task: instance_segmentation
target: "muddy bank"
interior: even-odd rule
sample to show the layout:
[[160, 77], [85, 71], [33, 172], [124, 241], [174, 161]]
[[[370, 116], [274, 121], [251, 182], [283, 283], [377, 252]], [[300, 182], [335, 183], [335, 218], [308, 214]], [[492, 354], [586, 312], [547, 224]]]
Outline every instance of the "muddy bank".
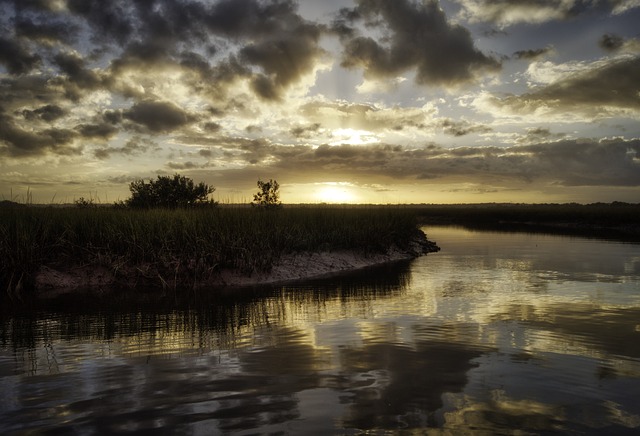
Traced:
[[424, 234], [420, 231], [404, 249], [394, 246], [390, 247], [383, 253], [367, 253], [349, 250], [292, 253], [281, 256], [272, 266], [268, 272], [256, 272], [248, 273], [235, 269], [217, 268], [214, 264], [196, 277], [185, 273], [185, 268], [158, 267], [153, 265], [122, 265], [117, 268], [90, 264], [77, 266], [46, 265], [41, 267], [35, 278], [35, 290], [39, 295], [64, 293], [82, 289], [100, 292], [115, 288], [145, 288], [152, 287], [173, 288], [189, 287], [200, 288], [237, 287], [283, 283], [339, 274], [387, 263], [411, 259], [441, 249], [433, 242], [427, 240]]

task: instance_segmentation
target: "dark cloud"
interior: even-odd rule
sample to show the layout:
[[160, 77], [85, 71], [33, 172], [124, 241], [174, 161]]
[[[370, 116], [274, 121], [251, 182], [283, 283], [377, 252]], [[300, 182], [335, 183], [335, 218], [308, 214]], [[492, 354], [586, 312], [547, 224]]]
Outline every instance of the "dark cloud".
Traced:
[[531, 144], [544, 142], [548, 142], [554, 140], [561, 139], [567, 135], [563, 133], [553, 133], [549, 128], [539, 127], [532, 127], [526, 129], [526, 134], [520, 136], [515, 139], [515, 142], [519, 144]]
[[142, 154], [157, 146], [151, 141], [139, 138], [132, 138], [126, 142], [124, 146], [120, 147], [107, 146], [98, 148], [94, 150], [94, 156], [99, 159], [103, 160], [108, 159], [116, 155], [122, 155], [129, 156]]
[[15, 157], [43, 155], [47, 153], [62, 155], [79, 154], [82, 148], [72, 146], [77, 135], [76, 132], [68, 129], [60, 129], [52, 128], [41, 130], [29, 130], [25, 129], [15, 122], [15, 120], [4, 114], [0, 114], [0, 144], [5, 146], [0, 148], [0, 154], [4, 154]]
[[475, 133], [487, 133], [492, 131], [493, 129], [488, 126], [484, 125], [471, 123], [467, 121], [458, 121], [450, 119], [444, 119], [440, 123], [444, 133], [452, 136], [459, 137]]
[[167, 47], [160, 40], [142, 42], [138, 41], [134, 41], [127, 45], [127, 46], [119, 58], [113, 60], [111, 66], [113, 73], [117, 74], [127, 69], [143, 69], [151, 68], [160, 64], [169, 64], [173, 63], [170, 56], [172, 52], [168, 51]]
[[53, 1], [49, 0], [22, 0], [18, 1], [15, 1], [15, 5], [16, 9], [21, 10], [21, 11], [30, 9], [38, 11], [50, 11], [50, 12], [55, 10], [55, 6]]
[[221, 125], [215, 122], [207, 122], [203, 124], [203, 128], [206, 132], [210, 133], [214, 133], [218, 132], [222, 129]]
[[[475, 47], [470, 33], [464, 27], [450, 23], [436, 1], [428, 1], [420, 3], [409, 0], [386, 1], [382, 0], [358, 0], [355, 8], [351, 10], [343, 10], [338, 22], [343, 24], [337, 30], [342, 37], [344, 45], [342, 65], [347, 68], [363, 68], [368, 78], [391, 78], [409, 70], [416, 70], [416, 83], [424, 85], [436, 85], [453, 86], [472, 81], [483, 71], [496, 71], [500, 69], [500, 63], [495, 59], [485, 55]], [[359, 34], [355, 29], [345, 33], [344, 23], [363, 21], [367, 28], [381, 28], [387, 36], [381, 40]]]
[[488, 38], [499, 36], [507, 36], [509, 32], [503, 31], [505, 30], [492, 28], [484, 31], [481, 33], [486, 37], [490, 37]]
[[196, 71], [203, 77], [209, 75], [212, 71], [211, 66], [205, 57], [197, 53], [188, 51], [181, 53], [180, 58], [180, 64], [182, 67]]
[[50, 104], [59, 105], [59, 101], [63, 97], [60, 91], [57, 87], [53, 86], [50, 79], [43, 75], [25, 75], [23, 76], [12, 76], [4, 78], [0, 78], [0, 99], [7, 109], [21, 110], [26, 107], [32, 107], [44, 104]]
[[67, 0], [67, 7], [70, 12], [85, 19], [93, 31], [91, 35], [94, 41], [115, 41], [120, 44], [126, 43], [132, 35], [136, 27], [132, 12], [128, 2], [116, 1], [111, 1], [105, 2], [101, 0]]
[[59, 106], [53, 104], [49, 104], [33, 110], [25, 109], [21, 112], [24, 117], [28, 120], [32, 120], [39, 119], [47, 122], [51, 122], [56, 120], [65, 116], [67, 112]]
[[491, 103], [513, 112], [525, 115], [539, 110], [543, 110], [551, 115], [559, 113], [565, 115], [567, 111], [592, 117], [603, 116], [610, 116], [612, 110], [629, 110], [640, 113], [640, 82], [635, 78], [640, 77], [640, 57], [631, 58], [625, 57], [561, 79], [535, 91], [518, 96], [511, 96], [491, 99]]
[[[272, 32], [260, 39], [247, 45], [240, 50], [239, 55], [241, 61], [260, 68], [261, 73], [253, 79], [253, 88], [257, 95], [268, 100], [278, 100], [286, 88], [297, 81], [303, 76], [311, 72], [317, 61], [325, 52], [319, 47], [319, 40], [322, 33], [319, 26], [307, 22], [294, 12], [293, 2], [286, 2], [272, 2], [273, 9], [281, 15], [272, 17], [266, 21], [273, 21], [269, 26]], [[250, 32], [256, 32], [256, 28]]]
[[[287, 0], [224, 0], [208, 5], [194, 0], [152, 2], [140, 0], [132, 2], [113, 1], [105, 8], [98, 7], [95, 1], [73, 1], [70, 10], [102, 30], [102, 41], [113, 41], [120, 47], [124, 47], [119, 57], [111, 62], [111, 71], [117, 76], [131, 68], [143, 71], [156, 66], [178, 65], [197, 74], [198, 78], [189, 84], [199, 92], [205, 91], [215, 97], [225, 96], [225, 86], [231, 86], [239, 79], [250, 78], [253, 91], [259, 97], [266, 100], [279, 100], [286, 89], [306, 74], [310, 73], [324, 52], [318, 44], [324, 27], [304, 20], [297, 12], [297, 3]], [[217, 44], [224, 45], [226, 57], [211, 65], [209, 61], [218, 51]]]
[[290, 133], [297, 138], [308, 138], [315, 134], [319, 131], [321, 127], [321, 123], [315, 123], [305, 126], [300, 126], [294, 127], [290, 129]]
[[624, 43], [624, 39], [618, 35], [614, 34], [604, 34], [599, 41], [599, 46], [604, 49], [608, 51], [616, 51], [623, 47]]
[[114, 125], [121, 123], [123, 119], [123, 112], [120, 110], [106, 110], [101, 114], [102, 120], [106, 123], [108, 123]]
[[68, 81], [79, 88], [94, 89], [98, 88], [102, 83], [100, 76], [95, 72], [87, 68], [85, 60], [76, 53], [70, 53], [62, 52], [55, 55], [53, 59], [54, 63], [60, 68], [61, 72], [67, 76]]
[[281, 32], [283, 24], [289, 22], [296, 26], [300, 24], [301, 19], [297, 13], [297, 4], [291, 0], [272, 0], [268, 1], [246, 0], [223, 0], [216, 3], [204, 16], [206, 26], [215, 33], [234, 38], [241, 39], [248, 37], [254, 38], [266, 36]]
[[201, 168], [203, 166], [202, 165], [189, 161], [185, 161], [187, 162], [169, 162], [165, 165], [170, 169], [175, 170], [185, 170]]
[[74, 39], [78, 31], [78, 27], [68, 22], [58, 21], [47, 21], [37, 22], [27, 17], [23, 17], [15, 23], [15, 31], [17, 36], [26, 38], [48, 44], [59, 42], [66, 43], [71, 43]]
[[213, 157], [217, 154], [216, 153], [214, 150], [208, 149], [200, 149], [198, 152], [199, 155], [204, 157], [209, 158]]
[[164, 133], [172, 131], [189, 124], [195, 121], [195, 117], [174, 104], [170, 102], [162, 101], [155, 101], [147, 100], [135, 104], [128, 110], [123, 113], [124, 118], [128, 119], [154, 133]]
[[293, 148], [262, 145], [261, 150], [264, 159], [275, 161], [269, 168], [274, 172], [285, 174], [293, 178], [309, 177], [318, 179], [325, 175], [346, 180], [366, 180], [370, 183], [386, 180], [425, 179], [447, 183], [452, 182], [521, 184], [542, 183], [564, 186], [640, 186], [640, 140], [615, 139], [611, 140], [568, 140], [507, 147], [462, 147], [450, 149], [434, 146], [417, 149], [408, 149], [397, 145], [379, 144], [364, 146], [341, 145], [337, 146], [324, 145], [314, 149], [310, 147], [299, 147]]
[[542, 57], [553, 50], [549, 47], [534, 49], [522, 50], [514, 52], [513, 56], [517, 59], [528, 60], [536, 60]]
[[539, 177], [551, 180], [555, 179], [564, 186], [640, 186], [640, 140], [632, 140], [614, 139], [597, 141], [587, 140], [566, 140], [555, 143], [547, 143], [524, 146], [521, 151], [532, 154], [539, 173]]
[[320, 33], [313, 25], [301, 25], [276, 38], [250, 45], [240, 51], [241, 59], [253, 65], [259, 66], [264, 73], [254, 80], [254, 89], [259, 96], [269, 100], [277, 99], [288, 86], [297, 81], [305, 74], [311, 72], [316, 62], [323, 52], [318, 45]]
[[118, 129], [111, 124], [107, 123], [102, 123], [98, 124], [82, 124], [77, 126], [76, 129], [82, 137], [92, 139], [108, 140], [112, 137], [118, 133]]
[[15, 75], [19, 75], [28, 73], [37, 67], [41, 64], [41, 59], [39, 55], [31, 53], [26, 46], [17, 40], [0, 36], [0, 64], [4, 65], [9, 73]]

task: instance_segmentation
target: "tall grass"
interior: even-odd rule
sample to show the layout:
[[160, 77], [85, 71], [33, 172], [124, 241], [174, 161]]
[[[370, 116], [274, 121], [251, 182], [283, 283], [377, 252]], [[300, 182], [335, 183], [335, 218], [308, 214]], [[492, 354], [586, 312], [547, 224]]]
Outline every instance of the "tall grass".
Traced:
[[20, 207], [0, 210], [0, 286], [9, 293], [33, 288], [35, 275], [42, 265], [66, 267], [88, 265], [98, 265], [106, 267], [116, 274], [135, 270], [143, 275], [147, 272], [162, 276], [173, 275], [172, 279], [197, 281], [223, 268], [235, 268], [244, 272], [267, 271], [280, 256], [289, 252], [350, 249], [373, 253], [383, 251], [393, 244], [405, 247], [417, 230], [413, 212], [399, 208], [292, 207], [272, 210], [227, 207], [179, 210], [126, 210], [111, 208], [48, 208]]

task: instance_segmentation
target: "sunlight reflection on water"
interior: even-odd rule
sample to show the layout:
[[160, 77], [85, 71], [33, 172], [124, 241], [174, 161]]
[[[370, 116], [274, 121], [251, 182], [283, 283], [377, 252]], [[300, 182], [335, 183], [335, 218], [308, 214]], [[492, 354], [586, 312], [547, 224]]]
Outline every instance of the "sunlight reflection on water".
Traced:
[[601, 433], [640, 429], [640, 246], [579, 238], [513, 233], [473, 232], [457, 228], [439, 227], [425, 230], [444, 250], [415, 260], [347, 277], [274, 288], [194, 294], [186, 298], [148, 294], [143, 300], [73, 301], [48, 301], [34, 310], [3, 314], [0, 338], [0, 386], [4, 398], [0, 406], [0, 433], [31, 431], [89, 432], [126, 432], [152, 429], [199, 434], [273, 432], [339, 434], [410, 429], [501, 433], [515, 431]]

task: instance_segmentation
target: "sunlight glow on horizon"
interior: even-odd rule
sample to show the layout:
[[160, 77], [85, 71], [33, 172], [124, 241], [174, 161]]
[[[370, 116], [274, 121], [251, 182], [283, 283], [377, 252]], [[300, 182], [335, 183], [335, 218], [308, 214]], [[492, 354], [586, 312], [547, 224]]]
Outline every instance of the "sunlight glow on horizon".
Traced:
[[328, 182], [330, 183], [322, 183], [320, 188], [315, 195], [316, 201], [323, 203], [357, 203], [359, 199], [350, 187], [350, 184], [346, 183]]

